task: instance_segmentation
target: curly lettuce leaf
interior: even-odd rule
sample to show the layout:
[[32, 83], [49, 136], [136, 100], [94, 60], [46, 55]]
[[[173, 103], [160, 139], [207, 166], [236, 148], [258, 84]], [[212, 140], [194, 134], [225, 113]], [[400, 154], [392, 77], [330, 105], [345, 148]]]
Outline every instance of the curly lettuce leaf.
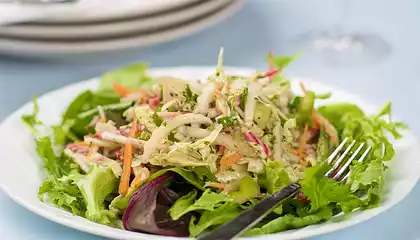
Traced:
[[62, 209], [63, 209], [72, 213], [75, 215], [84, 216], [86, 209], [86, 205], [84, 204], [83, 197], [80, 191], [77, 186], [67, 181], [62, 181], [52, 177], [43, 182], [38, 191], [38, 198], [42, 201], [51, 203]]
[[313, 214], [302, 217], [300, 217], [289, 214], [279, 217], [267, 223], [259, 228], [254, 228], [249, 230], [242, 235], [245, 236], [251, 236], [268, 234], [275, 233], [291, 229], [295, 229], [304, 227], [310, 225], [319, 223], [331, 219], [332, 215], [333, 215], [331, 207], [323, 207]]
[[349, 178], [348, 183], [352, 192], [363, 191], [365, 192], [366, 196], [363, 201], [363, 208], [370, 208], [377, 207], [381, 200], [381, 196], [383, 189], [386, 168], [382, 161], [378, 159], [371, 160], [373, 161], [363, 163], [355, 162], [350, 168], [350, 174]]
[[147, 71], [148, 67], [147, 64], [141, 63], [137, 63], [115, 70], [108, 72], [101, 76], [99, 87], [99, 92], [106, 92], [113, 93], [113, 84], [116, 82], [130, 89], [144, 89], [150, 88], [153, 84], [152, 78], [147, 75]]
[[291, 181], [283, 163], [280, 161], [270, 161], [266, 164], [265, 169], [265, 173], [259, 176], [259, 184], [264, 188], [270, 193], [273, 193], [281, 189], [291, 183]]
[[351, 139], [359, 140], [361, 142], [365, 142], [372, 147], [372, 152], [367, 160], [372, 158], [381, 159], [385, 161], [391, 160], [394, 155], [394, 149], [393, 145], [387, 137], [387, 133], [391, 133], [396, 140], [403, 136], [398, 131], [407, 127], [401, 122], [390, 122], [383, 119], [380, 117], [387, 115], [391, 118], [391, 110], [390, 103], [387, 103], [377, 116], [369, 117], [365, 116], [356, 118], [357, 117], [352, 117], [347, 120], [342, 132], [342, 137], [348, 137]]
[[[71, 212], [75, 215], [84, 216], [86, 209], [86, 205], [84, 204], [82, 195], [77, 186], [68, 181], [60, 179], [72, 171], [78, 171], [78, 166], [64, 154], [57, 155], [54, 150], [53, 142], [49, 136], [44, 136], [38, 131], [37, 126], [44, 124], [36, 118], [39, 112], [39, 107], [35, 97], [33, 101], [34, 109], [32, 114], [22, 116], [22, 121], [31, 131], [34, 137], [36, 147], [36, 151], [38, 155], [42, 160], [44, 164], [44, 168], [47, 170], [48, 176], [39, 188], [38, 193], [38, 198], [42, 201], [51, 203], [62, 209]], [[54, 138], [59, 138], [56, 133], [54, 132]]]
[[[334, 104], [323, 106], [318, 109], [320, 113], [332, 123], [336, 128], [341, 138], [349, 137], [352, 140], [357, 140], [360, 142], [364, 142], [368, 144], [372, 147], [372, 157], [386, 161], [391, 159], [394, 155], [394, 149], [387, 136], [387, 133], [391, 133], [396, 140], [403, 136], [398, 131], [407, 127], [401, 122], [391, 122], [391, 105], [388, 101], [384, 106], [379, 112], [379, 113], [373, 116], [366, 116], [361, 109], [354, 105], [345, 103], [338, 104]], [[382, 118], [388, 114], [389, 120], [387, 121]]]
[[324, 175], [330, 167], [327, 163], [323, 163], [314, 167], [306, 168], [305, 171], [305, 177], [300, 183], [302, 187], [302, 191], [305, 196], [310, 200], [311, 212], [317, 211], [322, 208], [327, 206], [331, 203], [337, 204], [341, 207], [344, 212], [349, 212], [355, 208], [359, 207], [360, 202], [358, 198], [351, 193], [350, 188], [347, 184], [341, 183], [332, 179], [324, 177]]
[[84, 216], [89, 220], [107, 225], [114, 225], [117, 218], [117, 216], [114, 212], [110, 211], [105, 208], [105, 200], [107, 196], [116, 191], [118, 184], [118, 180], [111, 169], [94, 165], [92, 169], [88, 174], [84, 175], [77, 173], [72, 173], [68, 176], [79, 189], [82, 195], [86, 205], [87, 210]]
[[219, 207], [211, 211], [204, 211], [200, 217], [197, 222], [196, 216], [193, 216], [190, 222], [189, 227], [190, 236], [195, 237], [202, 233], [205, 230], [212, 227], [224, 224], [230, 221], [238, 216], [243, 210], [239, 206], [239, 205], [231, 202], [227, 202]]
[[56, 155], [53, 149], [52, 140], [47, 136], [39, 137], [35, 139], [36, 146], [36, 150], [39, 157], [43, 160], [45, 168], [49, 174], [57, 178], [67, 174], [72, 170], [76, 168], [71, 159], [69, 159], [64, 153], [60, 156], [56, 156]]

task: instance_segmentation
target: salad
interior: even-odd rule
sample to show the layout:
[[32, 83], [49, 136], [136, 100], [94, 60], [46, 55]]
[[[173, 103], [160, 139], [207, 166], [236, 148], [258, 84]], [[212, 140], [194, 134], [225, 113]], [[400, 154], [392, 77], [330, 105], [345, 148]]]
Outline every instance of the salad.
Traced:
[[[402, 137], [398, 130], [406, 127], [402, 122], [391, 122], [391, 104], [387, 103], [376, 115], [367, 115], [357, 106], [351, 103], [322, 104], [322, 100], [328, 98], [332, 93], [316, 93], [301, 84], [302, 93], [292, 93], [290, 81], [283, 75], [283, 69], [293, 60], [294, 56], [278, 57], [268, 55], [268, 71], [258, 71], [248, 76], [231, 75], [223, 70], [221, 50], [214, 74], [208, 76], [205, 84], [172, 77], [153, 78], [147, 74], [147, 64], [136, 64], [104, 74], [96, 91], [87, 90], [76, 97], [63, 114], [61, 124], [46, 127], [37, 117], [39, 109], [35, 98], [33, 114], [21, 116], [23, 121], [33, 133], [38, 155], [44, 162], [47, 175], [38, 192], [39, 199], [94, 222], [131, 231], [170, 236], [198, 236], [231, 220], [269, 195], [294, 182], [299, 182], [303, 190], [295, 197], [287, 200], [277, 207], [256, 226], [242, 235], [247, 236], [269, 234], [328, 221], [335, 215], [377, 207], [380, 203], [385, 182], [386, 161], [392, 160], [395, 151], [389, 137], [397, 139]], [[344, 137], [371, 145], [372, 150], [364, 162], [351, 164], [349, 181], [342, 183], [323, 177], [329, 167], [324, 161]]]

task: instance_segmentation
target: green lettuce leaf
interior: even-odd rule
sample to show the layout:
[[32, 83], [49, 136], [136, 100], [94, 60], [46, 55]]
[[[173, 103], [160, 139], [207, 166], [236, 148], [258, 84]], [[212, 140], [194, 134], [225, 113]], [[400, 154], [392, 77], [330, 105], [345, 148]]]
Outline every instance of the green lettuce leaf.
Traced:
[[205, 230], [211, 227], [221, 225], [226, 223], [237, 217], [243, 210], [236, 204], [231, 202], [227, 202], [222, 205], [214, 210], [210, 211], [204, 211], [197, 222], [196, 218], [193, 214], [193, 216], [190, 222], [189, 227], [190, 236], [195, 237], [197, 236]]
[[332, 103], [334, 104], [325, 105], [318, 108], [319, 113], [329, 120], [331, 124], [332, 123], [339, 133], [343, 130], [347, 120], [353, 118], [360, 118], [366, 115], [364, 113], [357, 105], [346, 103]]
[[196, 211], [204, 211], [202, 210], [212, 211], [226, 202], [232, 202], [232, 199], [228, 196], [224, 194], [212, 192], [210, 190], [206, 190], [201, 196], [200, 198], [195, 201], [192, 205], [187, 206], [187, 203], [191, 203], [192, 196], [186, 197], [188, 199], [182, 198], [178, 199], [173, 205], [169, 211], [173, 219], [178, 219], [184, 215], [189, 212]]
[[251, 236], [267, 234], [275, 233], [291, 229], [295, 229], [322, 222], [331, 219], [332, 215], [332, 209], [329, 207], [323, 207], [313, 214], [302, 217], [300, 217], [288, 214], [275, 219], [271, 221], [259, 228], [254, 228], [247, 231], [243, 236]]
[[260, 195], [260, 187], [256, 180], [249, 176], [244, 176], [243, 178], [239, 180], [239, 189], [236, 191], [228, 192], [230, 193], [228, 195], [232, 198], [235, 203], [241, 204], [247, 202], [247, 201]]
[[196, 199], [197, 193], [198, 192], [194, 190], [178, 199], [171, 207], [168, 212], [169, 212], [169, 214], [173, 220], [178, 220], [191, 205], [193, 205], [193, 204]]
[[37, 133], [37, 131], [36, 126], [41, 124], [41, 123], [37, 118], [39, 111], [39, 106], [37, 102], [37, 98], [35, 96], [33, 99], [33, 110], [32, 114], [28, 114], [22, 115], [21, 119], [24, 124], [29, 128], [34, 135], [38, 134]]
[[146, 89], [150, 88], [153, 84], [152, 78], [148, 76], [146, 72], [148, 68], [147, 64], [140, 63], [136, 63], [131, 65], [115, 70], [108, 72], [101, 76], [99, 87], [99, 92], [108, 92], [113, 93], [113, 84], [116, 82], [128, 88], [133, 89]]
[[49, 174], [57, 178], [67, 174], [72, 170], [77, 168], [77, 167], [70, 158], [63, 154], [57, 157], [53, 149], [52, 140], [47, 136], [43, 137], [39, 137], [35, 139], [36, 146], [36, 150], [39, 157], [43, 160], [45, 169], [47, 170]]
[[[133, 105], [133, 102], [118, 102], [120, 103], [115, 103], [107, 105], [103, 105], [102, 108], [105, 111], [103, 112], [114, 111], [119, 112], [123, 112]], [[78, 119], [82, 119], [91, 117], [95, 116], [99, 114], [99, 112], [98, 108], [94, 108], [87, 111], [79, 113], [77, 116]]]
[[84, 92], [83, 92], [76, 97], [69, 105], [64, 113], [63, 112], [62, 118], [63, 122], [64, 122], [69, 119], [73, 119], [77, 117], [77, 115], [92, 108], [91, 103], [90, 103], [93, 97], [93, 92], [89, 90], [88, 90]]
[[84, 175], [77, 173], [72, 173], [67, 177], [71, 179], [81, 192], [86, 205], [87, 210], [85, 214], [85, 217], [90, 220], [107, 225], [114, 225], [117, 218], [117, 216], [114, 212], [110, 211], [105, 208], [105, 200], [108, 195], [112, 193], [117, 190], [118, 184], [118, 180], [115, 176], [113, 172], [110, 168], [106, 168], [94, 165], [92, 169], [88, 174]]
[[[289, 55], [283, 56], [273, 57], [273, 62], [276, 68], [282, 69], [286, 67], [293, 61], [298, 57], [299, 57], [300, 54], [298, 53], [299, 54]], [[269, 57], [266, 58], [269, 59]]]
[[259, 176], [259, 184], [264, 188], [270, 193], [273, 193], [281, 189], [291, 183], [290, 179], [287, 172], [286, 172], [284, 164], [280, 161], [269, 161], [265, 167], [265, 173]]
[[[268, 55], [266, 59], [267, 59], [268, 62], [272, 61], [272, 64], [278, 69], [282, 70], [287, 67], [290, 63], [300, 56], [300, 52], [297, 53], [293, 55], [277, 56]], [[288, 85], [290, 82], [284, 78], [283, 74], [279, 73], [274, 76], [273, 81], [278, 83], [281, 85]]]
[[296, 120], [298, 125], [303, 126], [309, 119], [312, 114], [313, 108], [315, 101], [315, 93], [311, 91], [307, 91], [304, 96], [299, 102], [298, 110], [296, 116]]
[[330, 98], [332, 96], [332, 92], [325, 92], [327, 93], [315, 94], [315, 99], [322, 99], [322, 100]]
[[191, 169], [192, 173], [193, 171], [197, 177], [204, 182], [209, 181], [214, 182], [218, 181], [217, 180], [215, 176], [211, 171], [209, 167], [201, 166], [203, 167], [195, 167]]
[[101, 105], [104, 109], [111, 108], [108, 110], [116, 110], [123, 111], [129, 107], [130, 103], [124, 103], [118, 104], [120, 101], [119, 97], [113, 96], [108, 96], [103, 94], [97, 93], [88, 90], [78, 95], [72, 102], [71, 102], [62, 116], [62, 122], [60, 126], [64, 129], [69, 129], [65, 131], [70, 139], [78, 138], [79, 139], [83, 138], [84, 135], [88, 134], [88, 130], [86, 127], [92, 120], [98, 112], [97, 107]]

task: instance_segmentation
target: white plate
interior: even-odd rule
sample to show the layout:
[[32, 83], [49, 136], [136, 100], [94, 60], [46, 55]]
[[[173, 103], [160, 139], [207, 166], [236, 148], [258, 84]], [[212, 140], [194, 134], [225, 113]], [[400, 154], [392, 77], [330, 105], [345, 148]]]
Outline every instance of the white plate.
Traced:
[[[117, 239], [155, 240], [160, 239], [179, 239], [170, 237], [165, 237], [132, 232], [116, 229], [95, 223], [40, 202], [37, 197], [37, 190], [43, 178], [41, 160], [36, 156], [33, 139], [29, 131], [22, 125], [20, 118], [22, 114], [32, 112], [32, 104], [28, 103], [5, 120], [0, 127], [0, 143], [3, 162], [3, 166], [0, 170], [0, 180], [5, 191], [14, 201], [33, 212], [53, 221], [76, 229], [94, 234]], [[420, 171], [420, 151], [419, 144], [411, 132], [405, 132], [403, 139], [395, 143], [396, 155], [390, 163], [387, 175], [386, 190], [383, 203], [380, 207], [373, 209], [356, 213], [341, 222], [331, 222], [310, 226], [305, 228], [252, 238], [257, 240], [298, 239], [334, 231], [357, 224], [385, 211], [396, 204], [408, 194], [419, 179]], [[97, 89], [98, 78], [83, 82], [77, 83], [49, 93], [39, 98], [40, 111], [40, 118], [48, 124], [53, 124], [59, 122], [61, 114], [72, 99], [85, 89]], [[371, 113], [379, 108], [367, 103], [361, 98], [350, 93], [308, 80], [303, 80], [307, 88], [322, 92], [334, 91], [333, 97], [329, 101], [348, 101], [360, 105], [366, 112]], [[215, 71], [215, 67], [210, 68], [190, 67], [183, 67], [179, 68], [162, 68], [151, 70], [150, 74], [154, 76], [174, 76], [193, 80], [204, 79]], [[234, 74], [248, 74], [255, 71], [251, 69], [235, 68], [226, 68], [227, 72]], [[298, 89], [298, 83], [293, 81], [293, 87]]]
[[62, 53], [72, 54], [77, 53], [81, 53], [105, 51], [150, 45], [165, 42], [187, 36], [197, 32], [215, 24], [220, 21], [230, 16], [241, 8], [244, 2], [243, 0], [235, 0], [222, 9], [202, 18], [196, 20], [179, 26], [171, 26], [170, 28], [163, 30], [146, 34], [136, 34], [128, 36], [123, 36], [86, 41], [81, 40], [73, 41], [48, 41], [24, 39], [0, 38], [0, 52], [16, 55], [42, 55]]
[[148, 17], [130, 18], [126, 20], [116, 21], [78, 24], [47, 24], [37, 23], [21, 24], [5, 26], [0, 27], [0, 38], [3, 37], [15, 39], [27, 39], [34, 40], [53, 39], [57, 40], [84, 39], [118, 36], [135, 33], [140, 34], [155, 31], [159, 29], [189, 22], [223, 8], [225, 6], [233, 0], [213, 0], [211, 1], [204, 1], [186, 7], [176, 11], [171, 11], [167, 13], [158, 14]]

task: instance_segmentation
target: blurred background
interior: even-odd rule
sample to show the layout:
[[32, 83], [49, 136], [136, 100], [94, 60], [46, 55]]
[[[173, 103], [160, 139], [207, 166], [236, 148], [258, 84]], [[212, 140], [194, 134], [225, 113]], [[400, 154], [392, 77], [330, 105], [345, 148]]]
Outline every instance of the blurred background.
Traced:
[[[35, 95], [40, 95], [51, 90], [96, 76], [107, 70], [136, 61], [147, 61], [152, 67], [167, 66], [215, 65], [219, 48], [225, 47], [225, 65], [263, 68], [267, 65], [264, 60], [269, 50], [276, 54], [300, 54], [299, 58], [286, 70], [288, 76], [309, 78], [354, 92], [378, 105], [390, 99], [393, 103], [394, 114], [405, 121], [416, 135], [420, 135], [420, 127], [416, 124], [420, 114], [416, 107], [420, 105], [420, 83], [417, 79], [420, 74], [419, 62], [416, 57], [420, 56], [419, 0], [184, 0], [77, 0], [61, 3], [39, 3], [35, 0], [0, 0], [0, 121]], [[420, 230], [417, 218], [417, 204], [420, 200], [420, 187], [417, 186], [411, 194], [397, 206], [366, 223], [312, 239], [420, 239]], [[101, 239], [50, 222], [33, 214], [14, 203], [0, 191], [0, 235], [10, 239]]]

